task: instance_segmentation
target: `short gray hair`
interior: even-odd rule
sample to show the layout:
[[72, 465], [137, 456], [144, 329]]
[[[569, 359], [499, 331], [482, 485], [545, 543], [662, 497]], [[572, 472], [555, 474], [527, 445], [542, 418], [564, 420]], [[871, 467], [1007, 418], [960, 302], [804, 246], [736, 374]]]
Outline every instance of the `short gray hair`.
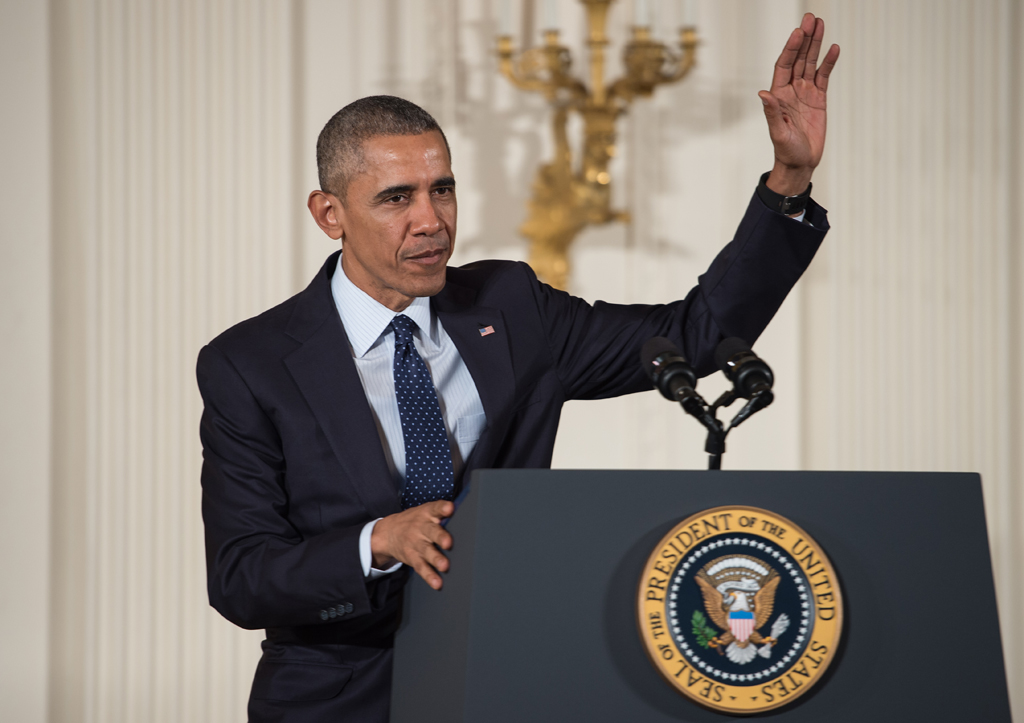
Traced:
[[321, 190], [336, 195], [344, 204], [346, 197], [348, 184], [363, 162], [362, 146], [365, 141], [379, 136], [393, 136], [416, 135], [436, 130], [442, 135], [450, 161], [451, 153], [446, 137], [434, 118], [426, 111], [414, 103], [394, 96], [380, 95], [365, 97], [349, 104], [336, 113], [322, 129], [317, 142], [317, 165]]

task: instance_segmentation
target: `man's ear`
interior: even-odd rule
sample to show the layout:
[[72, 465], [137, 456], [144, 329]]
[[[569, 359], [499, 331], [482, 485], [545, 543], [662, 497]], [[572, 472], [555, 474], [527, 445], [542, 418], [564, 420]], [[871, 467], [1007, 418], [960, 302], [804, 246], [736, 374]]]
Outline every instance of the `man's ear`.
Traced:
[[316, 223], [331, 239], [338, 240], [344, 237], [344, 210], [339, 199], [332, 194], [321, 190], [313, 190], [308, 197], [307, 206]]

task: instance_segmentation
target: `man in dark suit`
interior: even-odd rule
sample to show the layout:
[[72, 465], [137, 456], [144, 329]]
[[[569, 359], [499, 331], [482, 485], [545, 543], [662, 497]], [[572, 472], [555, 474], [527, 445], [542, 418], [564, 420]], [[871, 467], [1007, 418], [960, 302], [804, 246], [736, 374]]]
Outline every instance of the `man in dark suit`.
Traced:
[[388, 713], [392, 637], [409, 568], [440, 590], [452, 539], [442, 526], [467, 472], [480, 467], [549, 467], [561, 406], [566, 400], [601, 398], [651, 389], [637, 361], [640, 346], [654, 335], [675, 340], [702, 375], [713, 370], [712, 351], [724, 336], [756, 339], [812, 258], [828, 227], [824, 211], [806, 196], [823, 148], [825, 87], [839, 50], [834, 46], [815, 69], [824, 25], [809, 15], [791, 37], [777, 64], [771, 92], [761, 92], [777, 156], [733, 238], [683, 300], [660, 306], [592, 305], [540, 283], [525, 264], [495, 261], [448, 269], [456, 232], [455, 184], [446, 140], [433, 118], [407, 101], [384, 96], [359, 100], [332, 117], [317, 143], [322, 189], [311, 193], [308, 207], [321, 229], [343, 243], [304, 292], [215, 338], [200, 354], [197, 375], [205, 406], [201, 429], [204, 450], [203, 499], [210, 601], [225, 617], [243, 627], [268, 629], [248, 711], [252, 721], [385, 721]]

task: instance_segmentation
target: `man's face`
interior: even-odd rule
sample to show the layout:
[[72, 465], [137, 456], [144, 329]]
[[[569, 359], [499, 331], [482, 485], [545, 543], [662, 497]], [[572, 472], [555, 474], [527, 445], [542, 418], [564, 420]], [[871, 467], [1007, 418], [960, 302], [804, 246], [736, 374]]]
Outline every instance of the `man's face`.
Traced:
[[401, 311], [416, 297], [437, 295], [445, 285], [446, 265], [454, 249], [457, 211], [455, 184], [445, 143], [437, 130], [414, 136], [389, 136], [372, 138], [362, 144], [363, 162], [350, 179], [345, 204], [339, 211], [343, 235], [342, 268], [355, 285], [392, 310]]

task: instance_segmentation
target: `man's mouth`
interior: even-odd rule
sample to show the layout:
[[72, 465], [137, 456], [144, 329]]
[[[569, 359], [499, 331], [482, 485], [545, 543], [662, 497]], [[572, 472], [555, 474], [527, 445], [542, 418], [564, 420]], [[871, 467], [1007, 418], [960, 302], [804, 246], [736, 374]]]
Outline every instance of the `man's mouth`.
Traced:
[[408, 261], [427, 266], [435, 264], [444, 260], [447, 253], [447, 248], [432, 249], [434, 250], [425, 251], [407, 258]]

